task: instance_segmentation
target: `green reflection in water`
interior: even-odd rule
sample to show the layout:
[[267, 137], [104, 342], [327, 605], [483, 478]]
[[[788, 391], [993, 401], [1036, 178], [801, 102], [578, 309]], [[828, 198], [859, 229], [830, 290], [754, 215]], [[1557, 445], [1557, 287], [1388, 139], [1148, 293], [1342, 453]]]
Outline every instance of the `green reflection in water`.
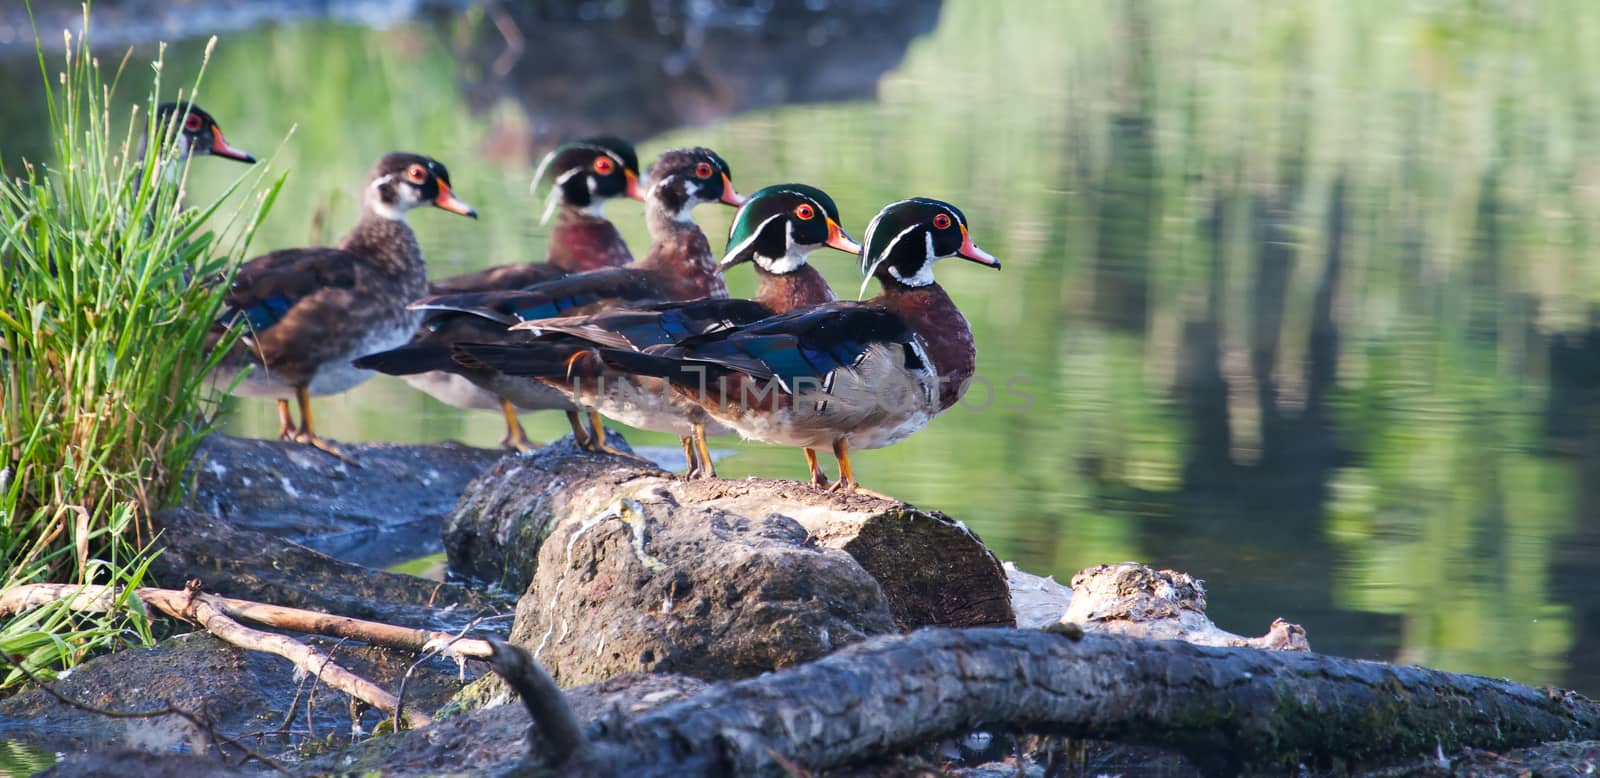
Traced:
[[[1600, 279], [1593, 255], [1600, 175], [1595, 143], [1600, 6], [1568, 1], [1529, 11], [1470, 3], [1095, 2], [1012, 4], [949, 0], [940, 23], [881, 84], [878, 101], [772, 109], [644, 141], [644, 157], [674, 145], [707, 143], [729, 158], [742, 191], [785, 179], [815, 183], [832, 192], [856, 235], [879, 205], [911, 194], [948, 198], [967, 210], [976, 240], [1007, 262], [1001, 274], [951, 262], [940, 274], [975, 326], [982, 377], [1002, 390], [999, 408], [953, 411], [905, 444], [856, 459], [863, 483], [966, 519], [1007, 559], [1063, 578], [1086, 564], [1136, 559], [1205, 576], [1222, 626], [1259, 634], [1274, 615], [1305, 623], [1317, 648], [1599, 690], [1600, 596], [1588, 585], [1600, 548], [1585, 486], [1597, 457], [1585, 393], [1552, 394], [1548, 377], [1588, 352], [1560, 350], [1587, 330]], [[544, 253], [526, 162], [481, 156], [479, 143], [527, 122], [508, 104], [476, 116], [463, 105], [451, 50], [476, 21], [467, 17], [441, 28], [410, 24], [379, 32], [326, 24], [262, 31], [225, 40], [208, 75], [204, 101], [238, 143], [261, 153], [298, 122], [277, 160], [295, 171], [258, 249], [332, 238], [352, 222], [352, 192], [372, 158], [394, 147], [431, 153], [449, 164], [459, 193], [483, 212], [478, 224], [430, 211], [412, 217], [437, 276]], [[391, 380], [317, 402], [325, 434], [342, 439], [496, 441], [499, 418], [447, 409]], [[798, 453], [722, 440], [738, 452], [719, 466], [726, 475], [802, 476]], [[231, 430], [263, 437], [277, 430], [270, 403], [237, 402]], [[848, 297], [858, 285], [851, 262], [823, 254], [816, 262]], [[634, 247], [646, 245], [636, 202], [609, 208]], [[707, 233], [724, 235], [731, 212], [702, 208]], [[561, 435], [561, 418], [531, 416], [534, 437]], [[1027, 412], [1006, 409], [1008, 380], [1030, 398]], [[196, 168], [198, 188], [219, 187], [227, 172]], [[741, 274], [729, 280], [737, 294], [753, 284]], [[198, 58], [196, 43], [169, 61]]]
[[16, 741], [0, 740], [0, 775], [9, 778], [23, 778], [42, 772], [55, 764], [56, 760], [53, 753]]

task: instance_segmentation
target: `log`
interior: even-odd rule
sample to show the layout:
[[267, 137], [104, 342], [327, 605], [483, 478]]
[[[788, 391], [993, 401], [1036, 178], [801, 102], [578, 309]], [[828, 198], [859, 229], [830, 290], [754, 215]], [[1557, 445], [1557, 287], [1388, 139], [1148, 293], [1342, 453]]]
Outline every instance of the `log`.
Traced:
[[455, 512], [446, 520], [445, 543], [452, 572], [522, 592], [535, 577], [542, 545], [560, 522], [596, 515], [621, 499], [649, 495], [653, 515], [739, 518], [749, 522], [777, 515], [803, 527], [815, 545], [844, 551], [880, 585], [898, 627], [903, 630], [926, 626], [1006, 626], [1015, 624], [1004, 568], [975, 533], [949, 517], [901, 502], [869, 495], [832, 493], [805, 483], [766, 479], [686, 481], [637, 458], [581, 454], [565, 439], [530, 455], [505, 458], [466, 488]]
[[1232, 775], [1247, 769], [1370, 767], [1468, 747], [1502, 750], [1549, 741], [1588, 739], [1600, 735], [1600, 705], [1575, 693], [1536, 689], [1488, 678], [1300, 652], [1216, 647], [1092, 634], [1073, 639], [1045, 631], [1006, 629], [925, 629], [912, 634], [874, 638], [815, 662], [758, 678], [722, 685], [608, 727], [590, 727], [589, 757], [566, 766], [565, 775], [696, 776], [785, 776], [796, 766], [815, 771], [882, 758], [936, 739], [982, 729], [1154, 745], [1180, 751], [1210, 775]]

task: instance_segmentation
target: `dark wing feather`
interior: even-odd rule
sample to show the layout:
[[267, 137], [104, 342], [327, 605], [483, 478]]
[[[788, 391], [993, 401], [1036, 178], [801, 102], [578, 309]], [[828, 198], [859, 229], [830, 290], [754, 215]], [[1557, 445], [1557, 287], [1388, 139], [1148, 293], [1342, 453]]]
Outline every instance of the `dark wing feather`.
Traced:
[[540, 321], [537, 333], [546, 338], [565, 337], [581, 340], [589, 344], [611, 348], [643, 349], [652, 346], [675, 343], [685, 339], [749, 324], [767, 317], [771, 313], [765, 306], [750, 300], [728, 299], [707, 299], [688, 302], [665, 303], [640, 309], [613, 310], [582, 317], [567, 317]]
[[566, 273], [558, 267], [545, 263], [529, 263], [491, 267], [481, 271], [454, 276], [430, 282], [429, 293], [434, 295], [457, 294], [498, 290], [514, 290], [564, 277]]
[[442, 317], [421, 327], [408, 344], [386, 351], [366, 355], [352, 361], [356, 367], [399, 376], [418, 374], [431, 371], [461, 372], [461, 365], [453, 356], [453, 345], [462, 340], [516, 343], [528, 340], [527, 333], [507, 331], [500, 324], [463, 313]]
[[227, 329], [242, 324], [254, 332], [265, 331], [280, 322], [302, 300], [328, 288], [355, 288], [359, 258], [348, 252], [333, 248], [309, 248], [277, 251], [252, 259], [241, 266], [227, 294], [217, 323]]
[[911, 330], [900, 316], [879, 307], [852, 302], [834, 302], [766, 318], [750, 325], [689, 338], [676, 345], [650, 348], [646, 359], [629, 359], [607, 352], [605, 357], [618, 368], [677, 379], [700, 378], [693, 365], [711, 365], [762, 380], [777, 379], [789, 391], [802, 384], [819, 385], [834, 370], [853, 368], [872, 346], [890, 343], [903, 344], [910, 354]]
[[430, 296], [412, 304], [411, 308], [431, 312], [443, 311], [468, 313], [505, 324], [573, 315], [610, 307], [650, 304], [661, 301], [661, 292], [657, 289], [650, 272], [634, 269], [610, 269], [571, 275], [533, 285], [521, 290]]

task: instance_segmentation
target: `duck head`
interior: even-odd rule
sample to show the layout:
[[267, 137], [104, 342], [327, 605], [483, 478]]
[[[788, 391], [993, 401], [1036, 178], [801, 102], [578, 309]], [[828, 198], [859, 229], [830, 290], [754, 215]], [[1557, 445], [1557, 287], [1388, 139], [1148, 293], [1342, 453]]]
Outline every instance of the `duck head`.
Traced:
[[767, 272], [781, 274], [793, 272], [804, 266], [811, 251], [827, 246], [853, 254], [860, 254], [863, 247], [841, 229], [839, 212], [833, 200], [822, 190], [803, 184], [791, 183], [765, 187], [750, 196], [736, 215], [730, 231], [727, 250], [718, 267], [723, 270], [749, 260]]
[[671, 150], [661, 155], [650, 170], [647, 202], [680, 223], [691, 221], [690, 213], [695, 206], [704, 203], [718, 202], [734, 206], [744, 205], [746, 199], [738, 194], [731, 181], [731, 170], [723, 159], [710, 149], [699, 147]]
[[644, 194], [640, 181], [640, 171], [636, 152], [632, 145], [613, 137], [593, 137], [561, 145], [546, 155], [537, 168], [532, 184], [535, 189], [549, 177], [552, 183], [542, 221], [547, 222], [559, 204], [586, 212], [595, 217], [601, 216], [601, 207], [606, 200], [623, 196], [644, 200]]
[[407, 212], [419, 206], [429, 205], [476, 219], [478, 213], [469, 205], [455, 196], [451, 189], [448, 171], [444, 165], [428, 157], [412, 153], [394, 152], [381, 157], [372, 169], [363, 202], [365, 208], [382, 217], [401, 221]]
[[169, 102], [157, 106], [155, 114], [155, 127], [157, 132], [170, 133], [178, 146], [180, 157], [185, 158], [193, 156], [216, 156], [248, 163], [256, 163], [256, 158], [247, 152], [227, 143], [219, 126], [211, 114], [192, 103]]
[[946, 202], [929, 198], [913, 198], [888, 204], [876, 215], [867, 228], [861, 262], [862, 273], [869, 278], [876, 277], [883, 283], [914, 287], [928, 286], [934, 283], [933, 266], [939, 260], [950, 257], [959, 257], [997, 269], [1002, 265], [997, 258], [975, 245], [968, 232], [966, 217], [958, 208]]

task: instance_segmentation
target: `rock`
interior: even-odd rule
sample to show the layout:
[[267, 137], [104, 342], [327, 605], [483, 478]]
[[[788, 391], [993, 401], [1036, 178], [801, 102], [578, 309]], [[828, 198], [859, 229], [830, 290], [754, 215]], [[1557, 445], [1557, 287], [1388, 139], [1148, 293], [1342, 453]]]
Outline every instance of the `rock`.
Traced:
[[[205, 633], [190, 633], [167, 639], [151, 648], [130, 649], [91, 659], [51, 685], [67, 698], [100, 709], [146, 713], [170, 706], [209, 718], [218, 731], [235, 737], [244, 733], [287, 729], [349, 738], [353, 730], [349, 698], [341, 692], [322, 686], [297, 678], [293, 664], [279, 656], [233, 647]], [[51, 752], [80, 752], [125, 749], [164, 751], [186, 746], [198, 753], [206, 752], [206, 736], [182, 717], [113, 718], [66, 705], [36, 688], [0, 702], [0, 740], [41, 747]], [[394, 691], [415, 658], [403, 652], [316, 638], [315, 644], [351, 671]], [[440, 659], [424, 663], [406, 684], [405, 704], [433, 711], [460, 687], [456, 666]], [[249, 740], [251, 747], [269, 755], [287, 750], [305, 739], [280, 736]], [[368, 709], [361, 716], [362, 730], [371, 731], [385, 717]]]
[[68, 755], [59, 763], [50, 769], [38, 774], [37, 778], [128, 778], [132, 776], [162, 776], [166, 778], [240, 778], [259, 774], [232, 767], [215, 758], [178, 753], [158, 753], [134, 749], [117, 749]]
[[1070, 606], [1059, 622], [1079, 624], [1087, 632], [1106, 632], [1153, 640], [1179, 640], [1202, 645], [1302, 651], [1310, 651], [1303, 627], [1276, 619], [1267, 634], [1260, 638], [1247, 638], [1220, 630], [1205, 616], [1206, 602], [1202, 582], [1185, 573], [1169, 570], [1155, 570], [1136, 563], [1126, 562], [1115, 565], [1100, 565], [1080, 571], [1072, 579], [1073, 594]]
[[559, 523], [541, 546], [535, 578], [518, 604], [510, 640], [530, 650], [562, 686], [572, 686], [635, 672], [673, 673], [708, 679], [742, 678], [817, 658], [872, 635], [892, 633], [896, 628], [882, 589], [846, 553], [812, 544], [803, 526], [778, 514], [755, 519], [675, 501], [669, 479], [645, 476], [632, 483], [627, 496], [589, 513], [577, 513]]
[[505, 454], [501, 452], [472, 448], [452, 443], [416, 446], [380, 444], [340, 444], [361, 467], [353, 467], [307, 445], [211, 434], [198, 450], [193, 488], [184, 505], [201, 513], [216, 516], [235, 526], [301, 542], [341, 559], [380, 567], [437, 551], [439, 522], [453, 510], [463, 487]]
[[874, 578], [884, 590], [899, 629], [907, 631], [926, 626], [1015, 626], [1015, 619], [1005, 569], [977, 535], [961, 522], [935, 511], [924, 511], [904, 502], [865, 494], [840, 494], [819, 489], [808, 483], [752, 478], [736, 481], [723, 480], [676, 482], [671, 489], [676, 502], [747, 516], [777, 515], [793, 519], [806, 529], [819, 546], [844, 550]]
[[1041, 577], [1020, 570], [1010, 561], [1003, 563], [1011, 596], [1011, 601], [1016, 613], [1017, 626], [1021, 628], [1040, 628], [1062, 620], [1062, 616], [1068, 609], [1072, 600], [1072, 592], [1070, 588], [1054, 581], [1052, 577]]
[[237, 527], [228, 522], [181, 508], [159, 513], [161, 552], [150, 567], [156, 579], [169, 586], [180, 586], [191, 578], [201, 579], [203, 591], [227, 596], [418, 628], [455, 630], [476, 616], [511, 611], [514, 600], [480, 593], [462, 586], [385, 572], [341, 561], [295, 543]]
[[524, 592], [533, 577], [540, 545], [569, 505], [578, 504], [577, 510], [592, 512], [613, 499], [613, 494], [633, 477], [666, 475], [646, 460], [591, 454], [580, 451], [568, 436], [525, 455], [504, 457], [463, 489], [459, 503], [444, 521], [443, 540], [451, 574], [516, 593]]
[[[527, 751], [527, 736], [532, 722], [524, 706], [502, 696], [496, 705], [436, 721], [431, 727], [373, 738], [303, 765], [309, 774], [360, 774], [377, 771], [388, 778], [450, 774], [493, 775], [518, 763]], [[692, 695], [706, 688], [705, 682], [681, 676], [632, 674], [566, 690], [565, 695], [578, 721], [590, 724], [635, 715]]]
[[521, 592], [535, 576], [544, 541], [559, 523], [592, 515], [620, 499], [643, 493], [656, 494], [655, 500], [681, 509], [746, 517], [781, 517], [801, 525], [817, 545], [844, 550], [880, 584], [901, 630], [927, 626], [1010, 626], [1015, 620], [1003, 567], [977, 536], [956, 520], [894, 500], [862, 494], [831, 493], [806, 484], [765, 479], [685, 481], [634, 458], [581, 455], [564, 440], [532, 455], [504, 459], [465, 489], [460, 505], [445, 523], [445, 544], [452, 572]]

